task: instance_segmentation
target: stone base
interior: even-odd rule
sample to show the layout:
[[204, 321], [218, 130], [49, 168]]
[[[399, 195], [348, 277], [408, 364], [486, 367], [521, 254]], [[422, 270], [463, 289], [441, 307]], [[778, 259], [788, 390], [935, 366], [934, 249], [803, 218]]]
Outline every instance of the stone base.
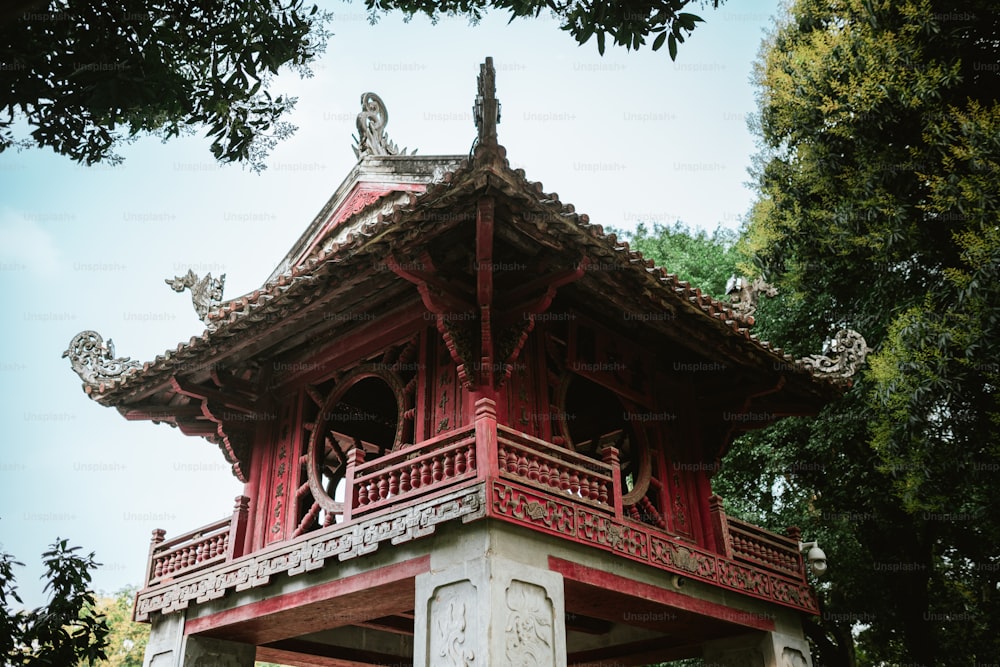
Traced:
[[531, 665], [539, 667], [566, 667], [566, 639], [561, 575], [494, 557], [461, 563], [440, 572], [417, 576], [414, 636], [414, 667], [495, 667], [515, 665]]

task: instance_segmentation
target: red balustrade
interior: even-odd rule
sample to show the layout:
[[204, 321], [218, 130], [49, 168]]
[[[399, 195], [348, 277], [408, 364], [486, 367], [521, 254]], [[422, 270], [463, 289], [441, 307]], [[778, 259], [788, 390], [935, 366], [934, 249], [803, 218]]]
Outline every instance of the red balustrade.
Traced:
[[550, 492], [554, 491], [564, 496], [613, 512], [615, 507], [614, 465], [606, 463], [530, 436], [498, 424], [497, 454], [498, 470], [500, 475]]
[[803, 566], [797, 540], [785, 537], [731, 517], [726, 517], [728, 532], [733, 559], [795, 577], [803, 577]]
[[348, 487], [348, 498], [352, 498], [350, 518], [421, 496], [477, 476], [476, 443], [474, 426], [428, 440], [415, 447], [410, 447], [380, 457], [370, 462], [358, 462], [349, 470]]
[[242, 554], [242, 549], [247, 523], [249, 498], [238, 495], [233, 515], [171, 539], [164, 542], [165, 531], [161, 529], [153, 530], [147, 570], [146, 586], [165, 582], [183, 575], [198, 571]]

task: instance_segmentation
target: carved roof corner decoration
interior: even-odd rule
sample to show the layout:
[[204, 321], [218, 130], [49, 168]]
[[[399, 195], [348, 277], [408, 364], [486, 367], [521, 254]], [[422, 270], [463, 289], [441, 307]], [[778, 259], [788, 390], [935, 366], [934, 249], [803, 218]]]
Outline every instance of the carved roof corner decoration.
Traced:
[[726, 293], [730, 300], [730, 308], [745, 319], [749, 325], [753, 324], [753, 318], [758, 306], [761, 295], [773, 298], [778, 294], [777, 288], [765, 281], [763, 277], [759, 277], [752, 281], [742, 277], [738, 277], [734, 274], [728, 279], [726, 287]]
[[[387, 156], [394, 155], [407, 156], [407, 148], [400, 150], [393, 141], [389, 139], [384, 129], [388, 122], [388, 114], [385, 104], [378, 95], [372, 92], [367, 92], [361, 95], [362, 110], [358, 115], [356, 121], [358, 136], [352, 136], [356, 144], [352, 147], [356, 156], [359, 160], [368, 156]], [[416, 155], [416, 150], [409, 154]]]
[[68, 348], [61, 356], [69, 358], [73, 369], [87, 386], [97, 388], [105, 381], [126, 376], [139, 369], [142, 365], [136, 361], [131, 361], [129, 357], [116, 358], [113, 341], [109, 338], [106, 343], [99, 333], [89, 330], [85, 330], [76, 335], [72, 340]]
[[184, 276], [177, 276], [172, 279], [165, 279], [165, 283], [169, 285], [176, 292], [180, 293], [189, 287], [191, 291], [192, 303], [199, 318], [203, 322], [209, 325], [208, 314], [222, 303], [225, 278], [225, 273], [215, 280], [209, 272], [204, 278], [200, 278], [190, 268]]
[[477, 79], [477, 94], [473, 109], [474, 121], [478, 132], [477, 145], [490, 144], [495, 145], [497, 141], [497, 126], [500, 121], [500, 115], [501, 105], [496, 96], [496, 86], [495, 82], [496, 74], [492, 57], [487, 57], [484, 63], [480, 67], [480, 73]]
[[860, 333], [849, 329], [842, 329], [836, 333], [834, 338], [825, 345], [830, 356], [822, 355], [810, 355], [799, 360], [811, 370], [816, 375], [833, 379], [847, 379], [854, 375], [863, 363], [869, 351], [866, 341]]

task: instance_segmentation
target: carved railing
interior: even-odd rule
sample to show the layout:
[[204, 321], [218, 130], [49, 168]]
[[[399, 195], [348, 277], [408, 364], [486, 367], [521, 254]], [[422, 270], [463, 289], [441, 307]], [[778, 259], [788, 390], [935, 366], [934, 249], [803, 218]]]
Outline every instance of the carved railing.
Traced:
[[749, 523], [727, 516], [722, 509], [722, 499], [718, 496], [711, 496], [710, 507], [717, 551], [728, 558], [795, 578], [804, 578], [803, 562], [796, 537], [785, 537]]
[[603, 462], [530, 436], [501, 425], [497, 425], [497, 461], [499, 475], [543, 490], [556, 493], [577, 502], [582, 502], [608, 512], [615, 513], [616, 497], [620, 498], [620, 490], [616, 486], [618, 476], [615, 471], [617, 458], [608, 462]]
[[165, 531], [159, 528], [153, 531], [147, 568], [146, 586], [167, 582], [177, 577], [201, 570], [242, 555], [242, 544], [246, 529], [249, 499], [245, 496], [237, 496], [233, 515], [165, 541]]
[[345, 510], [345, 522], [351, 518], [422, 496], [477, 476], [475, 427], [471, 426], [426, 441], [417, 446], [391, 453], [369, 462], [358, 462], [348, 468], [348, 497], [352, 499], [349, 515]]

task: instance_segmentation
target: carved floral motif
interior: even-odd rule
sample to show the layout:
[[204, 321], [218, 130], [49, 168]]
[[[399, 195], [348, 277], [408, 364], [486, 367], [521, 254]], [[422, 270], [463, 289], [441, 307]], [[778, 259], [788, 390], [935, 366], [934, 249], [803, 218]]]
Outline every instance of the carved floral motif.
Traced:
[[549, 667], [555, 663], [554, 654], [553, 610], [544, 588], [513, 579], [506, 592], [506, 603], [509, 610], [505, 630], [505, 639], [507, 664], [513, 667]]

